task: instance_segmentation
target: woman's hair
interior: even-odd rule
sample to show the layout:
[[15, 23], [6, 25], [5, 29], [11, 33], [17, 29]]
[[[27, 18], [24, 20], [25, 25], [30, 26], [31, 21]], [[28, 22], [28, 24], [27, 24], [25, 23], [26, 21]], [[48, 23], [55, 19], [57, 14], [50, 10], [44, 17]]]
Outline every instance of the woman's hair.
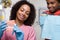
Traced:
[[21, 1], [17, 2], [12, 8], [11, 11], [10, 20], [15, 20], [16, 18], [16, 16], [17, 12], [22, 5], [27, 4], [30, 8], [30, 13], [28, 18], [26, 18], [28, 19], [24, 21], [24, 24], [27, 25], [31, 26], [34, 22], [36, 15], [35, 9], [34, 5], [26, 1]]
[[60, 0], [56, 0], [59, 2], [60, 4]]

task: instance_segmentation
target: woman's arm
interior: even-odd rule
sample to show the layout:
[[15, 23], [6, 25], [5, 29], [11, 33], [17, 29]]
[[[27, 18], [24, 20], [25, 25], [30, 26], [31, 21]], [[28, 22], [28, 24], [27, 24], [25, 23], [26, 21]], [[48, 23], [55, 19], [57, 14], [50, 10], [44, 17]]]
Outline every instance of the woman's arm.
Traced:
[[6, 28], [7, 24], [6, 26], [7, 23], [4, 21], [2, 21], [0, 25], [0, 39], [2, 37], [3, 33], [3, 32]]

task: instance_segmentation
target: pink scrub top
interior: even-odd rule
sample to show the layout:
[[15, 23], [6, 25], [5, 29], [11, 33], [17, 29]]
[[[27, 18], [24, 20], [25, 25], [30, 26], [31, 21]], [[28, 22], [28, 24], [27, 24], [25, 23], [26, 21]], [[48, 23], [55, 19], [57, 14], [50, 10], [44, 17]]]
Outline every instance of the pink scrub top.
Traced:
[[[19, 29], [23, 31], [24, 34], [24, 39], [23, 40], [36, 40], [36, 34], [35, 34], [34, 28], [30, 26], [27, 26], [23, 24], [22, 26], [19, 27]], [[2, 37], [1, 40], [5, 40], [6, 39], [6, 40], [18, 40], [16, 39], [16, 34], [15, 33], [12, 35], [12, 32], [9, 32], [13, 30], [11, 28], [8, 27], [7, 30], [4, 31], [3, 33], [3, 35]], [[11, 30], [9, 31], [9, 30]]]

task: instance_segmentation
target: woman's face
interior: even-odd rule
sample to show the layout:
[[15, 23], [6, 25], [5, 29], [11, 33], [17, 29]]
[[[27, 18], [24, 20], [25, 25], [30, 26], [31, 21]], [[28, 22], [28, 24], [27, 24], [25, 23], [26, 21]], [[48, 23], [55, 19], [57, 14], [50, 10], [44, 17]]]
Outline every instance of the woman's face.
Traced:
[[17, 17], [15, 17], [19, 20], [24, 22], [29, 16], [30, 11], [30, 7], [26, 4], [25, 4], [21, 6], [17, 12]]

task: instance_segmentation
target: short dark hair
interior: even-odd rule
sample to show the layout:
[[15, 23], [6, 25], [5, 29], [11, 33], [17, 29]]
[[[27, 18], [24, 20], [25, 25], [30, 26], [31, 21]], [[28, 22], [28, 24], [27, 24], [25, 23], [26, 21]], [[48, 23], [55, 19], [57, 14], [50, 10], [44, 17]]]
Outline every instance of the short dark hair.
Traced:
[[24, 24], [27, 25], [31, 26], [34, 22], [36, 15], [36, 13], [34, 5], [26, 1], [21, 1], [17, 2], [12, 8], [11, 11], [10, 20], [15, 20], [16, 19], [16, 15], [18, 10], [22, 5], [27, 4], [29, 7], [30, 5], [30, 13], [28, 18], [26, 18], [28, 19], [24, 21]]
[[60, 3], [60, 0], [55, 0], [59, 3]]

